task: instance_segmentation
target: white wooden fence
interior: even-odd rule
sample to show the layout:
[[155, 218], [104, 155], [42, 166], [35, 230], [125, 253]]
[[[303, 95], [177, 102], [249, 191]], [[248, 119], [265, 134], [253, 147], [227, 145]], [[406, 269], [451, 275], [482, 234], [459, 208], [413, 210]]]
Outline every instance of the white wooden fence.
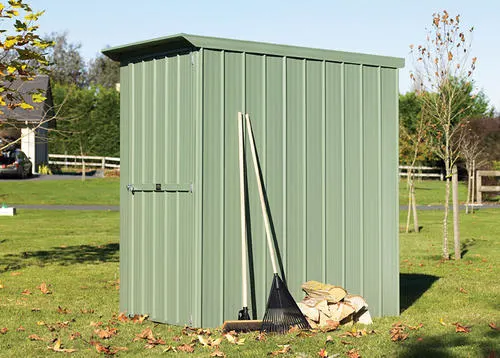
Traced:
[[477, 200], [478, 204], [482, 204], [482, 193], [489, 192], [500, 192], [500, 186], [486, 186], [482, 184], [482, 177], [500, 177], [500, 171], [494, 171], [478, 170], [476, 173], [477, 181], [476, 179]]
[[422, 178], [426, 177], [431, 178], [439, 178], [442, 182], [444, 179], [444, 175], [440, 167], [431, 167], [421, 166], [417, 167], [405, 166], [399, 166], [399, 176], [404, 177], [408, 176], [408, 170], [412, 168], [413, 175], [416, 177]]
[[83, 162], [88, 167], [96, 167], [104, 169], [107, 168], [120, 168], [120, 158], [114, 157], [87, 156], [78, 156], [62, 154], [49, 154], [49, 164], [57, 165], [70, 166], [83, 166]]

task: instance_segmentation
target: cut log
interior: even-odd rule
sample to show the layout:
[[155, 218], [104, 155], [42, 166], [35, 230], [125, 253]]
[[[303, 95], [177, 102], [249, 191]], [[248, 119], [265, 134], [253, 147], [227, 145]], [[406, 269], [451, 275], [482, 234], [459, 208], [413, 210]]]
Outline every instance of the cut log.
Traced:
[[371, 316], [368, 310], [361, 310], [360, 312], [356, 313], [355, 314], [353, 318], [354, 321], [362, 324], [369, 325], [373, 323]]
[[348, 295], [344, 298], [344, 302], [348, 303], [354, 307], [356, 313], [364, 309], [366, 310], [368, 307], [368, 305], [362, 296], [356, 295]]
[[319, 298], [326, 299], [330, 303], [336, 303], [342, 300], [347, 294], [346, 290], [339, 286], [335, 286], [330, 284], [326, 284], [316, 281], [308, 281], [303, 284], [302, 288], [306, 293], [306, 294], [312, 298]]
[[309, 324], [312, 330], [313, 329], [317, 329], [319, 327], [318, 323], [310, 319], [310, 318], [306, 316], [306, 319]]
[[321, 312], [328, 317], [332, 316], [331, 315], [329, 308], [328, 303], [326, 300], [322, 300], [317, 304], [315, 308]]
[[320, 317], [319, 316], [319, 311], [317, 308], [311, 307], [302, 302], [298, 302], [297, 305], [301, 311], [304, 316], [315, 322], [319, 322]]
[[343, 320], [347, 317], [351, 315], [355, 312], [355, 308], [351, 305], [348, 303], [344, 302], [340, 302], [338, 303], [329, 305], [330, 317], [331, 320], [335, 321], [339, 321], [339, 322]]
[[314, 297], [307, 296], [302, 300], [302, 304], [303, 303], [310, 307], [315, 307], [322, 301], [324, 301], [324, 299], [320, 297], [312, 298]]

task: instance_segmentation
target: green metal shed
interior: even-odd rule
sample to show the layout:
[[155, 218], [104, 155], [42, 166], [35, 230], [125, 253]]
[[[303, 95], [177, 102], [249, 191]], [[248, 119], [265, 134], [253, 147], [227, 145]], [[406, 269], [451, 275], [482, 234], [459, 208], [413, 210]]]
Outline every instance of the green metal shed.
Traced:
[[[217, 327], [226, 319], [236, 319], [241, 305], [241, 283], [237, 111], [247, 112], [251, 117], [281, 259], [289, 288], [297, 301], [303, 297], [299, 285], [309, 279], [343, 286], [351, 293], [364, 295], [374, 316], [399, 314], [398, 209], [398, 69], [404, 66], [404, 59], [325, 50], [180, 34], [105, 50], [104, 55], [121, 62], [121, 170], [120, 309], [130, 314], [149, 314], [152, 320], [172, 324]], [[248, 176], [251, 285], [251, 310], [254, 317], [263, 317], [272, 276], [255, 180]]]

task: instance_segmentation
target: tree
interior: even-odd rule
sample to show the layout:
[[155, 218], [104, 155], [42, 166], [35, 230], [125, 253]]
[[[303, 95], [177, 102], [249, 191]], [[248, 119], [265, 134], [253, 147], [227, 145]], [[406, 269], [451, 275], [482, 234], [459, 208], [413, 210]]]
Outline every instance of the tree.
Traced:
[[[413, 80], [419, 82], [415, 87], [419, 89], [426, 113], [430, 119], [430, 141], [435, 152], [443, 160], [446, 174], [446, 185], [444, 206], [443, 231], [443, 248], [442, 255], [445, 259], [449, 259], [448, 244], [448, 223], [450, 188], [450, 181], [452, 174], [452, 169], [459, 156], [459, 151], [453, 144], [453, 138], [456, 133], [457, 124], [463, 116], [472, 107], [470, 94], [473, 87], [472, 75], [476, 65], [477, 57], [470, 58], [471, 41], [468, 36], [474, 29], [470, 28], [466, 33], [462, 32], [460, 16], [451, 17], [447, 11], [433, 14], [432, 26], [427, 32], [427, 39], [424, 45], [415, 46], [409, 45], [415, 60], [415, 69], [410, 75]], [[461, 258], [459, 230], [454, 230], [454, 254], [456, 260]], [[454, 212], [454, 220], [458, 225], [458, 212]]]
[[50, 62], [51, 78], [53, 82], [64, 84], [74, 84], [80, 87], [82, 87], [88, 84], [87, 77], [87, 71], [85, 61], [80, 53], [81, 44], [70, 43], [68, 40], [68, 35], [66, 31], [62, 33], [51, 33], [47, 38], [55, 44], [50, 50], [48, 54], [48, 58]]
[[[37, 21], [43, 15], [44, 11], [36, 12], [30, 6], [22, 0], [9, 0], [7, 4], [0, 2], [0, 47], [3, 51], [0, 55], [0, 116], [6, 114], [1, 109], [3, 107], [11, 110], [20, 107], [28, 110], [34, 107], [28, 103], [26, 93], [24, 97], [13, 84], [17, 81], [30, 81], [38, 74], [47, 72], [48, 61], [44, 52], [52, 45], [51, 41], [44, 40], [37, 33], [38, 28]], [[30, 95], [33, 102], [43, 102], [44, 99], [35, 89]], [[10, 118], [4, 118], [3, 125]]]
[[93, 60], [89, 62], [88, 77], [89, 83], [93, 85], [99, 85], [108, 88], [115, 88], [116, 84], [120, 82], [120, 66], [119, 62], [114, 61], [105, 56], [100, 55]]

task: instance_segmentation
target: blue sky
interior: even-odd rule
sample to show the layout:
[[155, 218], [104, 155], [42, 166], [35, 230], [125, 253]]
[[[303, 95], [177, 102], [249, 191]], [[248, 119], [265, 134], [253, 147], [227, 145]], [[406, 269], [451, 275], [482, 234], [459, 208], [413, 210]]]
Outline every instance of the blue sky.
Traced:
[[104, 48], [173, 34], [181, 32], [194, 34], [340, 50], [402, 57], [406, 59], [406, 67], [400, 73], [400, 92], [407, 92], [410, 88], [409, 71], [413, 65], [409, 56], [409, 44], [425, 43], [425, 29], [431, 24], [433, 12], [446, 10], [452, 15], [460, 14], [464, 28], [475, 27], [471, 54], [478, 57], [477, 69], [474, 76], [477, 86], [484, 91], [496, 109], [500, 111], [500, 72], [498, 68], [500, 53], [498, 17], [500, 12], [500, 2], [492, 0], [463, 1], [431, 1], [427, 0], [411, 1], [402, 0], [384, 1], [290, 0], [286, 1], [260, 0], [243, 1], [215, 0], [145, 0], [141, 1], [123, 0], [87, 0], [83, 1], [67, 0], [27, 0], [35, 10], [47, 10], [40, 22], [40, 33], [68, 31], [69, 41], [82, 44], [82, 54], [87, 59], [93, 58]]

